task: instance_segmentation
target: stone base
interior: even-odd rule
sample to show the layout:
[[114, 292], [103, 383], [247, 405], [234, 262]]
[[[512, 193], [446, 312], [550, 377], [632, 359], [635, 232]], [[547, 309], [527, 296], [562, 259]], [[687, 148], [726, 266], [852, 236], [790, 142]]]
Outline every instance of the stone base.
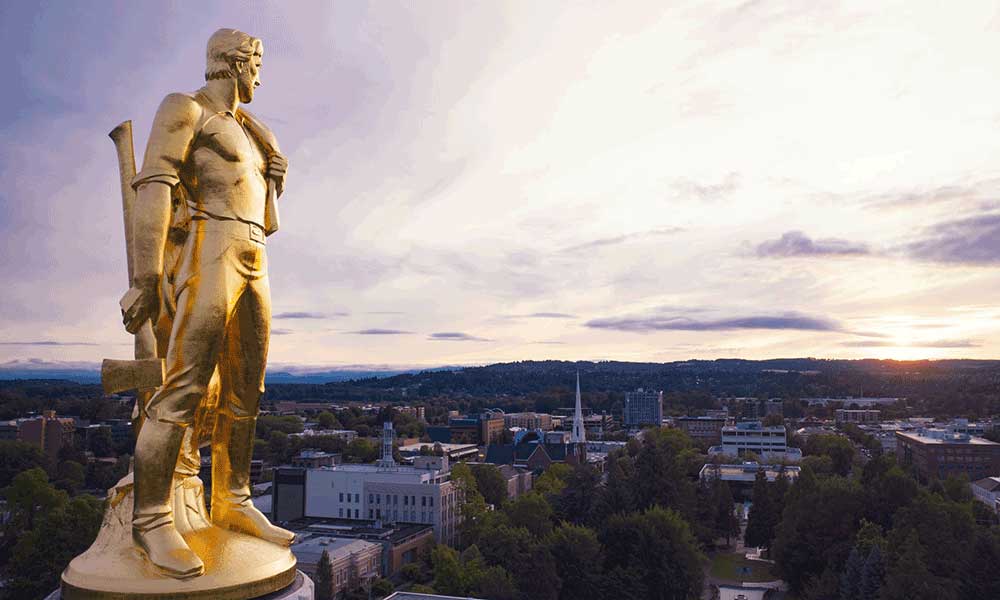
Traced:
[[295, 595], [279, 595], [294, 586], [296, 578], [296, 559], [289, 549], [254, 537], [213, 526], [194, 531], [182, 532], [184, 539], [205, 564], [205, 574], [184, 580], [167, 577], [156, 570], [136, 547], [131, 537], [132, 489], [130, 477], [126, 477], [109, 494], [108, 505], [98, 537], [87, 551], [73, 559], [62, 575], [61, 600], [250, 600], [278, 593], [274, 598], [301, 598]]
[[[298, 571], [292, 584], [285, 588], [253, 600], [314, 600], [315, 593], [314, 584], [309, 577], [300, 571]], [[64, 600], [60, 590], [59, 589], [45, 598], [45, 600]]]

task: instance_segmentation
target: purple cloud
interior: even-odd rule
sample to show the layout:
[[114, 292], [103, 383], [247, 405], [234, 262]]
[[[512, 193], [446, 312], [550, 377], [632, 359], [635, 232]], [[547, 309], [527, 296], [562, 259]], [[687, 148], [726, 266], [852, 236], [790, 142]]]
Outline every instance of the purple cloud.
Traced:
[[672, 330], [695, 331], [719, 331], [751, 329], [824, 331], [843, 331], [841, 325], [829, 318], [809, 316], [793, 312], [789, 312], [778, 315], [761, 315], [712, 319], [693, 318], [686, 316], [649, 316], [606, 318], [588, 321], [585, 326], [589, 328], [645, 333], [655, 331]]
[[867, 244], [857, 243], [835, 238], [828, 238], [813, 240], [800, 231], [787, 231], [779, 239], [762, 242], [756, 247], [755, 254], [760, 257], [788, 257], [811, 256], [849, 256], [870, 255], [871, 251]]
[[460, 332], [440, 332], [436, 333], [432, 333], [428, 338], [429, 340], [440, 341], [476, 341], [483, 342], [492, 340], [474, 336]]
[[923, 239], [905, 245], [901, 249], [911, 257], [934, 262], [982, 265], [1000, 263], [1000, 213], [989, 214], [949, 221], [932, 226], [924, 230]]
[[408, 335], [414, 332], [392, 329], [370, 328], [361, 330], [348, 332], [349, 333], [360, 335]]

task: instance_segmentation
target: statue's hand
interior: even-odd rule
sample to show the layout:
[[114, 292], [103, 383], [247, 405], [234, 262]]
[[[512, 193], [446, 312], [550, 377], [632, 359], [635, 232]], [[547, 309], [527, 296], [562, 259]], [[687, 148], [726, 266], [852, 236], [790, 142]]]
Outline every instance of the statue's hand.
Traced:
[[277, 194], [280, 196], [283, 191], [288, 167], [288, 159], [278, 152], [274, 152], [268, 156], [267, 178], [275, 180]]
[[136, 278], [132, 287], [125, 294], [120, 301], [124, 324], [127, 331], [134, 334], [139, 330], [145, 321], [155, 319], [158, 315], [160, 303], [158, 279], [157, 275], [149, 277]]

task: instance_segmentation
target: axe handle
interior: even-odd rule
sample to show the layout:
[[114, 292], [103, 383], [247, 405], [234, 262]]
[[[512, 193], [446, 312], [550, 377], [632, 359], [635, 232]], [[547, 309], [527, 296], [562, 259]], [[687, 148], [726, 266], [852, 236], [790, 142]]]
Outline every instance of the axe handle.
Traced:
[[[132, 186], [132, 182], [136, 174], [132, 126], [131, 120], [127, 120], [115, 127], [109, 134], [115, 145], [119, 168], [125, 235], [128, 278], [128, 284], [131, 288], [134, 271], [133, 254], [134, 231], [133, 222], [133, 213], [136, 197], [136, 193]], [[135, 358], [140, 359], [156, 358], [156, 342], [151, 323], [147, 321], [135, 335]]]

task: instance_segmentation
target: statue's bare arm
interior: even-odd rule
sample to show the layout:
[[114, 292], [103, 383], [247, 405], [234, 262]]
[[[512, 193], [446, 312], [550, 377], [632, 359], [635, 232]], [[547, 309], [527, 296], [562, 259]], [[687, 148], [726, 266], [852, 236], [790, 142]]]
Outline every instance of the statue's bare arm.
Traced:
[[187, 94], [170, 94], [162, 102], [156, 114], [143, 162], [143, 169], [136, 177], [137, 193], [133, 216], [133, 258], [132, 303], [124, 309], [123, 320], [128, 331], [134, 334], [147, 319], [156, 319], [160, 305], [160, 279], [163, 275], [163, 256], [171, 215], [171, 188], [178, 184], [180, 170], [186, 159], [195, 135], [195, 130], [201, 111], [196, 101]]

